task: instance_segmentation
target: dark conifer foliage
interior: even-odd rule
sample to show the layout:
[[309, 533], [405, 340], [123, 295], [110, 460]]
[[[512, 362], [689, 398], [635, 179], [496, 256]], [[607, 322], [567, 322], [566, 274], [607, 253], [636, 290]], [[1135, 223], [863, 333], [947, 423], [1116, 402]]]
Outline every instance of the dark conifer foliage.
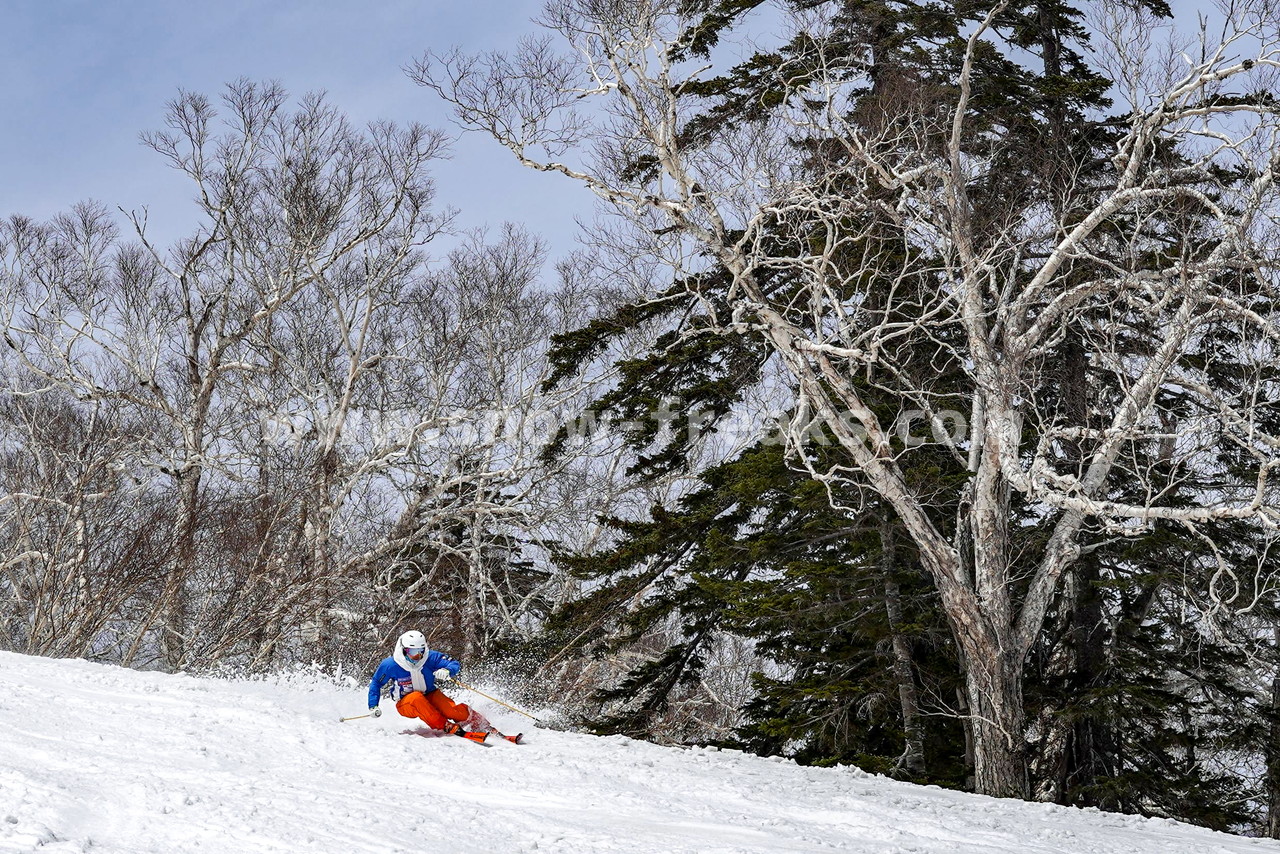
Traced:
[[[673, 623], [679, 627], [678, 639], [596, 697], [608, 712], [593, 724], [598, 731], [672, 740], [697, 734], [672, 730], [663, 714], [681, 687], [695, 686], [718, 632], [731, 632], [756, 641], [757, 651], [778, 666], [772, 675], [756, 674], [756, 697], [744, 709], [747, 721], [735, 737], [719, 740], [767, 754], [783, 753], [811, 763], [853, 762], [890, 773], [903, 752], [903, 723], [892, 653], [895, 633], [914, 651], [908, 673], [916, 691], [931, 697], [927, 765], [941, 770], [922, 779], [957, 782], [963, 779], [963, 737], [953, 715], [942, 715], [954, 705], [956, 664], [945, 626], [924, 576], [907, 552], [886, 563], [877, 512], [855, 516], [832, 509], [826, 490], [788, 462], [780, 443], [763, 443], [700, 475], [704, 487], [686, 496], [673, 512], [656, 506], [648, 523], [612, 521], [624, 540], [608, 553], [566, 559], [580, 576], [605, 583], [560, 613], [552, 626], [559, 636], [591, 636], [590, 626], [617, 625], [614, 635], [586, 644], [588, 651], [605, 652], [631, 645]], [[885, 606], [886, 583], [898, 588], [902, 612], [893, 623]], [[638, 608], [633, 605], [641, 591], [649, 591]]]

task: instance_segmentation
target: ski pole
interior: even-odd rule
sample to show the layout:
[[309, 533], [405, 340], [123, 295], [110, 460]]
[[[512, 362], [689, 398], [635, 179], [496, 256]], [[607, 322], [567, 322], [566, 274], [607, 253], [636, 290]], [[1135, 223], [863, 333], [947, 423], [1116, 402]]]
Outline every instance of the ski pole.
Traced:
[[343, 722], [364, 718], [371, 717], [372, 715], [371, 713], [367, 713], [362, 715], [347, 717], [340, 717], [338, 721]]
[[460, 680], [453, 678], [453, 682], [463, 688], [488, 699], [508, 709], [530, 718], [536, 722], [540, 722], [536, 716], [515, 707], [503, 701], [489, 695]]

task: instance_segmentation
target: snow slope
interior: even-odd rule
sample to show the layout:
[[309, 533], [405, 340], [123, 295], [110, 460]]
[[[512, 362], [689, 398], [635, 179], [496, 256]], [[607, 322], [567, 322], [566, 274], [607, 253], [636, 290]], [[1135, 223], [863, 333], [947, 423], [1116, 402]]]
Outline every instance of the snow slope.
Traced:
[[[0, 653], [0, 852], [210, 852], [311, 854], [369, 852], [564, 852], [831, 852], [1173, 854], [1280, 853], [1280, 845], [1218, 834], [1171, 822], [987, 798], [874, 778], [853, 768], [817, 769], [725, 751], [668, 749], [623, 739], [532, 730], [527, 745], [478, 746], [452, 737], [420, 737], [389, 706], [382, 718], [339, 723], [337, 717], [363, 711], [363, 687], [342, 690], [320, 680], [226, 681], [137, 672], [79, 661], [42, 659]], [[519, 729], [519, 716], [478, 703], [499, 725]]]

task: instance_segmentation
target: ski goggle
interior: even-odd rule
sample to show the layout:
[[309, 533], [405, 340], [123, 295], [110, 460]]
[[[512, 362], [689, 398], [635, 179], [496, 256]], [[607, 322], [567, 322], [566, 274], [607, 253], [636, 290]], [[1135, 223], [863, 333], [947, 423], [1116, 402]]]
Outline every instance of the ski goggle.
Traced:
[[426, 652], [424, 647], [407, 647], [402, 650], [407, 660], [417, 661], [423, 658]]

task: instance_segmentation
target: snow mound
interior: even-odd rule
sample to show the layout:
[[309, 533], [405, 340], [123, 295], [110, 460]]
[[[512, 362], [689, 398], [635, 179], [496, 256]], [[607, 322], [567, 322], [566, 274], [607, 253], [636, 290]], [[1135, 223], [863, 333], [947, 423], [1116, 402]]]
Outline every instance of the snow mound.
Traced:
[[529, 744], [482, 747], [454, 737], [424, 737], [386, 703], [383, 717], [340, 723], [337, 718], [364, 710], [364, 686], [345, 689], [319, 680], [218, 680], [139, 672], [81, 661], [41, 659], [0, 652], [0, 852], [93, 852], [99, 854], [194, 852], [338, 854], [439, 851], [461, 854], [508, 852], [699, 852], [869, 852], [1054, 854], [1232, 854], [1280, 851], [1280, 844], [1219, 834], [1172, 822], [981, 797], [873, 777], [853, 768], [817, 769], [728, 751], [667, 749], [618, 737], [603, 738], [524, 728], [519, 716], [459, 691], [509, 732], [525, 729]]

